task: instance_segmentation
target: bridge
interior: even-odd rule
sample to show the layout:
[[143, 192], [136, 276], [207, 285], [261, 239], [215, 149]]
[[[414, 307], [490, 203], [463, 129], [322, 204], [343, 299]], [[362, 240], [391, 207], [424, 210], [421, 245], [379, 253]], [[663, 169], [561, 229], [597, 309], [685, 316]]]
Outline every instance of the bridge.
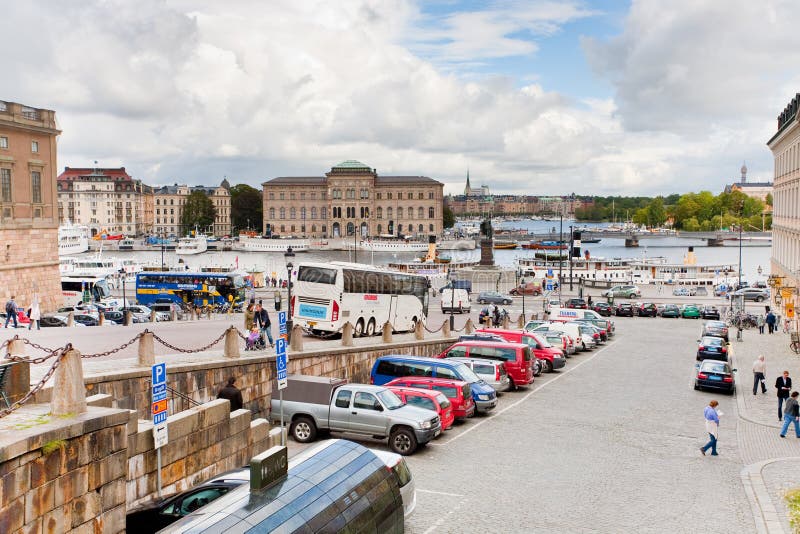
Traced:
[[[705, 241], [708, 247], [722, 246], [725, 241], [738, 241], [740, 237], [739, 232], [722, 231], [688, 232], [681, 231], [674, 233], [665, 233], [633, 231], [584, 231], [580, 232], [582, 241], [593, 239], [625, 239], [625, 247], [638, 247], [640, 239], [660, 239], [676, 237], [684, 239], [695, 239]], [[512, 237], [518, 240], [545, 241], [558, 241], [561, 237], [560, 232], [534, 233], [527, 234], [519, 232], [508, 234], [502, 234], [502, 238]], [[772, 233], [768, 232], [741, 232], [741, 240], [748, 242], [762, 242], [766, 245], [771, 243]], [[569, 231], [565, 230], [563, 235], [565, 240], [569, 240]]]

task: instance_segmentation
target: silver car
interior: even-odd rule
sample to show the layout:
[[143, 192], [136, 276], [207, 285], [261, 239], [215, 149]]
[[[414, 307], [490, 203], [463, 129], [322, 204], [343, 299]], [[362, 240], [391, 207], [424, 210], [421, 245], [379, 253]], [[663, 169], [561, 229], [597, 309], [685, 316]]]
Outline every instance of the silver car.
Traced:
[[761, 302], [769, 299], [770, 295], [768, 290], [759, 288], [751, 287], [746, 287], [748, 288], [743, 288], [736, 291], [731, 294], [731, 298], [738, 297], [744, 297], [744, 300], [748, 300], [757, 302]]
[[476, 375], [498, 392], [504, 392], [511, 390], [511, 382], [508, 376], [503, 362], [494, 360], [476, 358], [456, 357], [452, 357], [447, 359], [461, 362], [468, 366]]

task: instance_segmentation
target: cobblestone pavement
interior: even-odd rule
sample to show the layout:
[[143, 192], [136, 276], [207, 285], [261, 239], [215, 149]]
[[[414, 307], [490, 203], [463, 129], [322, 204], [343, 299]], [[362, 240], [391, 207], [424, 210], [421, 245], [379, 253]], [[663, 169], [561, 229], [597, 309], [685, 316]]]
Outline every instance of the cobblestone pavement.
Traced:
[[789, 490], [798, 488], [798, 474], [800, 474], [800, 458], [792, 458], [794, 459], [778, 460], [770, 463], [764, 466], [761, 472], [767, 490], [776, 510], [778, 516], [784, 525], [786, 533], [791, 532], [791, 528], [788, 521], [788, 513], [784, 498], [785, 493]]

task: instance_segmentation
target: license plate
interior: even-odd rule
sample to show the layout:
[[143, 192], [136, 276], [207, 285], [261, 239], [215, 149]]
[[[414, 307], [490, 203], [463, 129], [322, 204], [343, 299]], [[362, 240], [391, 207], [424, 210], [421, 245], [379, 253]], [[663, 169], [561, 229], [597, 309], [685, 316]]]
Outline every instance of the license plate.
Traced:
[[440, 435], [441, 431], [441, 429], [437, 429], [435, 432], [434, 437], [436, 437]]
[[710, 353], [711, 352], [718, 352], [719, 349], [717, 348], [712, 347], [708, 349]]
[[308, 324], [310, 328], [311, 327], [313, 328], [317, 323], [313, 321], [310, 321], [306, 324]]
[[721, 376], [713, 375], [709, 375], [709, 379], [715, 381], [719, 381], [723, 378]]

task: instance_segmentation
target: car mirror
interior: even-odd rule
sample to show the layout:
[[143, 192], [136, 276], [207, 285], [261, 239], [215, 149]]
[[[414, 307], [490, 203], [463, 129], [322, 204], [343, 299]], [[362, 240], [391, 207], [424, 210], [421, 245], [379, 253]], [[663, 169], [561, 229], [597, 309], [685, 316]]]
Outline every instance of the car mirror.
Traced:
[[737, 372], [737, 369], [735, 368], [731, 370], [733, 371], [731, 372]]
[[383, 406], [379, 403], [376, 402], [374, 406], [374, 409], [377, 411], [382, 412], [383, 410]]

